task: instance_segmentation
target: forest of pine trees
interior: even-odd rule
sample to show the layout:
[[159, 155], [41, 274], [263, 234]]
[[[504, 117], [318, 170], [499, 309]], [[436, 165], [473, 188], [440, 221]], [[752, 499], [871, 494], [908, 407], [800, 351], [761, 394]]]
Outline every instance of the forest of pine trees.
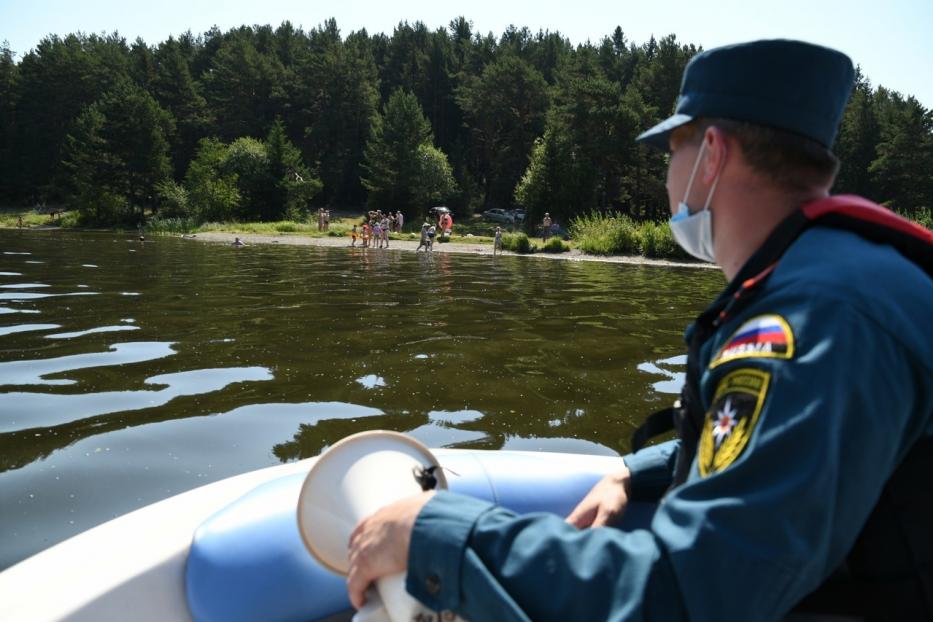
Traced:
[[[358, 31], [342, 36], [334, 19], [306, 32], [288, 23], [184, 34], [151, 46], [139, 39], [129, 44], [119, 34], [48, 36], [19, 60], [7, 44], [0, 47], [0, 205], [63, 204], [78, 210], [87, 224], [134, 224], [153, 216], [211, 220], [268, 220], [303, 217], [311, 207], [404, 209], [414, 216], [441, 202], [463, 215], [492, 207], [525, 206], [533, 223], [545, 209], [562, 222], [593, 209], [617, 211], [640, 221], [666, 218], [665, 156], [634, 144], [633, 137], [672, 112], [684, 66], [700, 47], [679, 42], [674, 35], [637, 44], [626, 39], [620, 27], [597, 43], [574, 44], [559, 34], [511, 27], [499, 36], [474, 32], [471, 22], [460, 16], [445, 29], [430, 31], [422, 22], [398, 24], [391, 36]], [[912, 97], [871, 85], [860, 74], [834, 149], [843, 161], [835, 192], [856, 192], [912, 216], [933, 208], [933, 114]]]

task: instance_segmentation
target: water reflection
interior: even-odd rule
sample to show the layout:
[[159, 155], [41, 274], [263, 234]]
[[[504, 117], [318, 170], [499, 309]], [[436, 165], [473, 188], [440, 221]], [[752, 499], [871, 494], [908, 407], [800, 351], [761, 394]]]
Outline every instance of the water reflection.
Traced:
[[670, 367], [685, 368], [687, 360], [686, 355], [680, 355], [653, 362], [645, 362], [641, 363], [636, 367], [640, 371], [650, 374], [666, 376], [667, 379], [652, 383], [652, 388], [659, 393], [679, 395], [686, 379], [686, 371], [673, 371], [664, 367]]
[[324, 248], [252, 246], [246, 251], [167, 237], [130, 245], [119, 235], [0, 231], [0, 244], [10, 252], [31, 253], [39, 263], [26, 265], [21, 257], [0, 255], [0, 276], [10, 277], [0, 292], [0, 315], [41, 314], [44, 323], [6, 322], [45, 329], [11, 331], [0, 338], [0, 528], [0, 568], [109, 517], [210, 481], [282, 461], [313, 456], [349, 433], [378, 428], [407, 432], [429, 445], [624, 454], [632, 428], [670, 397], [683, 373], [683, 327], [723, 283], [713, 271], [535, 260]]
[[97, 292], [70, 292], [53, 294], [55, 293], [42, 293], [23, 292], [19, 293], [0, 293], [0, 300], [14, 301], [33, 300], [55, 297], [74, 296], [88, 296], [97, 295]]
[[368, 389], [372, 389], [386, 386], [385, 379], [374, 374], [369, 374], [367, 375], [356, 379], [356, 382]]
[[0, 315], [7, 314], [14, 314], [18, 313], [27, 314], [37, 314], [41, 311], [30, 309], [20, 309], [5, 307], [0, 307]]
[[85, 419], [113, 413], [122, 413], [161, 406], [178, 397], [205, 394], [221, 390], [234, 383], [241, 382], [271, 380], [273, 376], [268, 369], [259, 367], [242, 368], [205, 369], [168, 374], [147, 378], [144, 384], [163, 386], [160, 390], [120, 391], [101, 393], [64, 394], [13, 392], [4, 394], [4, 403], [0, 411], [0, 433], [73, 423]]
[[130, 364], [175, 355], [172, 342], [129, 342], [115, 344], [106, 352], [87, 353], [49, 359], [15, 361], [0, 363], [0, 385], [65, 385], [74, 384], [75, 380], [63, 379], [46, 379], [45, 376], [87, 368]]
[[16, 333], [50, 330], [62, 327], [61, 325], [55, 324], [23, 324], [21, 325], [17, 325], [2, 327], [0, 327], [0, 336], [8, 335]]
[[115, 325], [117, 326], [106, 326], [93, 328], [81, 331], [62, 333], [57, 333], [45, 336], [45, 338], [52, 339], [70, 339], [84, 336], [92, 334], [116, 332], [139, 330], [141, 328], [137, 326]]

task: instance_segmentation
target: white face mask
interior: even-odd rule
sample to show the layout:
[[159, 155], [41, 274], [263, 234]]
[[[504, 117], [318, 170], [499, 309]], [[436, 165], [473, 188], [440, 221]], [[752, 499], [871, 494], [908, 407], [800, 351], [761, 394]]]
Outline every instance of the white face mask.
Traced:
[[691, 214], [686, 202], [690, 190], [705, 148], [705, 140], [701, 145], [685, 191], [684, 198], [679, 204], [677, 213], [669, 222], [674, 237], [678, 244], [688, 253], [698, 259], [709, 262], [715, 262], [711, 217], [711, 213], [708, 208], [719, 180], [719, 174], [716, 175], [702, 211]]

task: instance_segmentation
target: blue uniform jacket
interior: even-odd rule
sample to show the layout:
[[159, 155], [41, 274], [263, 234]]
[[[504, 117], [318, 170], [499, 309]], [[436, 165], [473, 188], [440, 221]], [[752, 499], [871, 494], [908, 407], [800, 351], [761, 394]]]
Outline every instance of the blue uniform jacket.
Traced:
[[708, 416], [688, 481], [660, 498], [670, 482], [677, 441], [652, 446], [623, 458], [632, 473], [633, 498], [661, 500], [649, 527], [625, 531], [615, 527], [576, 530], [554, 515], [518, 515], [489, 503], [446, 492], [438, 493], [422, 510], [415, 523], [409, 552], [408, 591], [436, 610], [454, 610], [470, 620], [775, 620], [817, 587], [843, 560], [896, 466], [917, 438], [933, 435], [933, 281], [890, 247], [872, 243], [846, 231], [814, 226], [791, 246], [754, 300], [707, 341], [702, 354], [701, 395]]

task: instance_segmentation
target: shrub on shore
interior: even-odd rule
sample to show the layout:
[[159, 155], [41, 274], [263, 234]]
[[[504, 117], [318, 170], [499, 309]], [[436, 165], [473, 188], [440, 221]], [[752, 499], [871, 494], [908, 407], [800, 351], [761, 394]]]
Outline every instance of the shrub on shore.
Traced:
[[523, 254], [527, 254], [534, 253], [537, 249], [536, 245], [532, 243], [526, 234], [522, 232], [523, 233], [507, 234], [502, 237], [503, 245], [503, 249], [513, 252]]
[[645, 222], [636, 224], [636, 229], [640, 242], [639, 250], [644, 257], [655, 258], [680, 259], [690, 259], [689, 255], [681, 249], [674, 238], [668, 223]]
[[554, 237], [544, 244], [541, 250], [547, 253], [561, 253], [570, 251], [570, 246], [558, 237]]
[[570, 232], [579, 249], [585, 253], [599, 255], [622, 254], [632, 254], [640, 252], [639, 243], [634, 222], [627, 216], [594, 211], [572, 220], [570, 227]]
[[570, 230], [578, 248], [585, 253], [600, 255], [623, 254], [638, 254], [652, 258], [686, 259], [690, 258], [676, 243], [667, 223], [643, 222], [635, 222], [628, 216], [594, 211], [571, 222]]
[[146, 224], [145, 228], [148, 233], [175, 234], [183, 234], [195, 232], [199, 228], [195, 219], [182, 217], [167, 217], [165, 218], [158, 218], [150, 219]]

